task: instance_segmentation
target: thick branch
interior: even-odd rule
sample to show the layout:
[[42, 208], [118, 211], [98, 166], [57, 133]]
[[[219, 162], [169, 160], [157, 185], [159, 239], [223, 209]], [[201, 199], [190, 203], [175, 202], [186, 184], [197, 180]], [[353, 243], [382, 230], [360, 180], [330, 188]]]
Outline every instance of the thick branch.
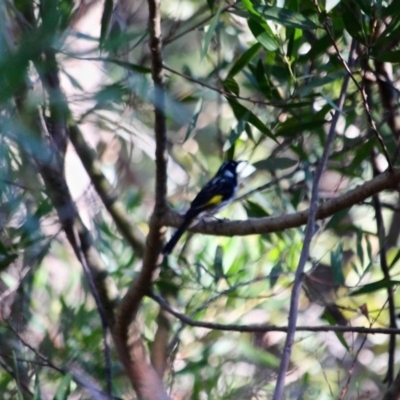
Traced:
[[[167, 161], [167, 147], [165, 107], [165, 97], [164, 78], [162, 66], [162, 48], [160, 4], [160, 0], [149, 0], [149, 42], [152, 59], [152, 75], [154, 83], [155, 130], [156, 156], [155, 207], [150, 222], [150, 227], [147, 239], [142, 269], [137, 277], [129, 288], [119, 307], [114, 332], [114, 338], [119, 354], [124, 360], [124, 364], [133, 385], [139, 397], [143, 399], [165, 399], [169, 398], [163, 386], [162, 380], [148, 360], [145, 347], [137, 326], [130, 323], [135, 319], [143, 298], [150, 289], [152, 285], [153, 274], [157, 266], [164, 237], [164, 230], [160, 221], [167, 209], [166, 195], [167, 189], [167, 177], [166, 173]], [[131, 325], [133, 332], [128, 332]]]
[[[307, 221], [309, 213], [309, 209], [300, 212], [273, 217], [255, 218], [250, 218], [245, 220], [227, 221], [203, 220], [193, 227], [188, 231], [205, 234], [223, 236], [240, 236], [256, 234], [264, 234], [281, 231], [286, 229], [298, 227], [304, 225]], [[396, 189], [400, 181], [400, 168], [394, 168], [393, 172], [388, 171], [372, 179], [340, 196], [327, 201], [319, 205], [316, 215], [316, 219], [324, 219], [332, 216], [338, 212], [347, 209], [364, 201], [374, 195], [388, 189]], [[170, 210], [164, 217], [163, 222], [165, 225], [177, 227], [182, 223], [183, 219], [178, 213]]]

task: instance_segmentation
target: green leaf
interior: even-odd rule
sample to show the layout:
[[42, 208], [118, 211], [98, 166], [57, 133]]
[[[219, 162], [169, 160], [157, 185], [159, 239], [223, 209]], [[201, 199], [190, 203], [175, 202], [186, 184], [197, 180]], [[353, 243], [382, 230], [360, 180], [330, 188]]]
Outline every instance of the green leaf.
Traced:
[[389, 280], [383, 279], [379, 281], [378, 281], [368, 284], [365, 285], [361, 288], [355, 291], [350, 294], [352, 296], [362, 295], [372, 293], [380, 290], [385, 289], [391, 288], [400, 284], [400, 281], [394, 280]]
[[201, 59], [203, 59], [206, 54], [207, 54], [210, 43], [218, 25], [219, 19], [220, 14], [222, 9], [222, 5], [221, 3], [217, 11], [212, 19], [205, 36], [204, 39], [201, 52]]
[[40, 385], [39, 381], [39, 377], [37, 373], [35, 376], [35, 380], [34, 395], [33, 400], [40, 400], [42, 399]]
[[400, 63], [400, 50], [394, 50], [396, 51], [386, 52], [386, 53], [375, 56], [374, 59], [383, 62], [396, 63]]
[[270, 82], [268, 80], [265, 73], [265, 67], [261, 59], [259, 59], [256, 67], [249, 65], [249, 68], [253, 75], [256, 81], [258, 89], [262, 92], [266, 99], [271, 99], [272, 95]]
[[94, 100], [100, 104], [108, 102], [114, 102], [118, 103], [121, 102], [123, 96], [127, 93], [125, 88], [122, 86], [118, 84], [110, 84], [112, 85], [105, 86], [94, 95]]
[[305, 85], [300, 87], [295, 93], [301, 97], [309, 94], [313, 89], [321, 87], [338, 79], [342, 79], [347, 73], [346, 71], [340, 70], [342, 71], [337, 71], [330, 73], [325, 76], [321, 78], [315, 78], [313, 79]]
[[231, 93], [237, 96], [240, 94], [240, 89], [238, 84], [234, 78], [229, 76], [224, 80], [223, 85], [223, 87], [226, 92]]
[[338, 112], [343, 116], [345, 116], [345, 112], [337, 106], [335, 102], [329, 97], [323, 93], [321, 93], [321, 95], [325, 100], [334, 110]]
[[4, 244], [0, 239], [0, 255], [9, 255], [10, 251], [10, 249], [4, 245]]
[[352, 38], [365, 45], [366, 44], [365, 35], [361, 24], [356, 14], [361, 18], [361, 13], [356, 3], [350, 0], [344, 0], [341, 2], [342, 10], [342, 16], [345, 27], [348, 32]]
[[357, 3], [358, 5], [367, 16], [375, 18], [374, 17], [376, 16], [372, 15], [372, 13], [371, 0], [357, 0]]
[[262, 46], [258, 43], [256, 43], [240, 56], [239, 58], [234, 64], [230, 70], [227, 76], [227, 79], [233, 77], [238, 73], [259, 53], [262, 48]]
[[[328, 321], [329, 324], [333, 326], [337, 325], [337, 322], [329, 310], [330, 309], [325, 309], [325, 311], [323, 315], [323, 318]], [[340, 342], [345, 348], [348, 351], [350, 351], [350, 349], [345, 339], [344, 338], [343, 333], [339, 332], [334, 332]]]
[[398, 250], [395, 256], [391, 262], [389, 266], [389, 269], [391, 269], [397, 262], [400, 258], [400, 250]]
[[215, 282], [218, 282], [223, 276], [224, 278], [223, 265], [223, 249], [222, 247], [218, 245], [215, 253], [213, 266], [215, 278]]
[[362, 244], [363, 236], [363, 232], [360, 230], [358, 230], [357, 233], [357, 242], [356, 240], [357, 255], [360, 261], [361, 265], [362, 267], [364, 263], [364, 253]]
[[235, 100], [231, 98], [227, 98], [228, 101], [233, 111], [235, 116], [238, 120], [238, 121], [242, 119], [248, 113], [248, 122], [257, 128], [261, 132], [270, 138], [277, 142], [273, 134], [257, 116], [248, 109], [241, 104]]
[[107, 62], [115, 63], [116, 64], [131, 71], [146, 74], [151, 73], [151, 69], [147, 67], [143, 67], [143, 66], [115, 59], [108, 59]]
[[270, 288], [272, 289], [274, 287], [280, 276], [283, 272], [282, 263], [280, 262], [277, 263], [271, 270], [269, 277], [270, 277]]
[[331, 229], [335, 229], [340, 222], [348, 215], [350, 209], [348, 208], [343, 210], [342, 210], [332, 216], [333, 217], [329, 220], [324, 229], [325, 230]]
[[242, 0], [242, 3], [245, 8], [250, 14], [260, 17], [260, 13], [256, 11], [253, 5], [251, 0]]
[[216, 0], [207, 0], [207, 3], [211, 11], [214, 9], [215, 1]]
[[343, 250], [341, 245], [335, 250], [337, 251], [332, 251], [330, 254], [330, 259], [331, 266], [333, 273], [334, 279], [334, 283], [335, 287], [341, 285], [345, 284], [345, 280], [343, 272]]
[[256, 39], [266, 50], [273, 51], [277, 50], [279, 46], [272, 32], [268, 26], [264, 23], [260, 23], [251, 18], [248, 21], [248, 25], [250, 30]]
[[271, 171], [280, 170], [290, 168], [298, 164], [298, 161], [296, 160], [285, 157], [277, 157], [275, 158], [270, 158], [256, 162], [254, 165], [255, 168], [260, 169]]
[[200, 98], [196, 106], [192, 117], [189, 123], [184, 140], [185, 143], [189, 138], [191, 134], [195, 128], [197, 123], [198, 118], [201, 112], [203, 103], [203, 99], [201, 98]]
[[104, 3], [104, 7], [101, 22], [100, 44], [103, 47], [108, 31], [109, 24], [111, 20], [113, 7], [113, 0], [105, 0]]
[[239, 343], [239, 347], [240, 351], [244, 357], [258, 364], [276, 368], [279, 364], [279, 360], [276, 356], [269, 352], [260, 350], [260, 349], [253, 346], [252, 344], [243, 341]]
[[0, 271], [2, 271], [5, 269], [13, 262], [18, 258], [18, 255], [16, 254], [9, 254], [3, 257], [0, 257]]
[[246, 113], [238, 122], [236, 128], [232, 129], [230, 135], [228, 139], [230, 144], [233, 145], [240, 136], [242, 132], [246, 130], [246, 127], [248, 127], [248, 122], [247, 124], [249, 113]]
[[265, 217], [270, 215], [265, 209], [258, 204], [248, 200], [244, 203], [244, 207], [249, 218], [258, 218]]
[[64, 69], [63, 68], [62, 72], [68, 79], [71, 84], [74, 88], [79, 90], [81, 91], [85, 90], [83, 88], [77, 80], [70, 74]]
[[16, 352], [13, 350], [12, 352], [14, 368], [15, 374], [15, 378], [17, 385], [17, 399], [20, 400], [24, 400], [24, 396], [22, 394], [20, 389], [21, 385], [20, 378], [20, 366], [18, 361]]
[[319, 28], [319, 26], [311, 20], [307, 18], [300, 13], [283, 8], [272, 6], [256, 6], [254, 9], [258, 12], [267, 20], [271, 20], [277, 22], [282, 25], [287, 27], [311, 30]]
[[303, 121], [299, 121], [295, 118], [292, 118], [279, 125], [276, 131], [276, 136], [288, 137], [302, 133], [305, 131], [312, 131], [321, 128], [327, 121], [324, 119], [314, 119]]
[[54, 397], [54, 400], [67, 400], [70, 393], [70, 385], [72, 380], [72, 376], [69, 372], [68, 374], [64, 376], [56, 391], [56, 393]]

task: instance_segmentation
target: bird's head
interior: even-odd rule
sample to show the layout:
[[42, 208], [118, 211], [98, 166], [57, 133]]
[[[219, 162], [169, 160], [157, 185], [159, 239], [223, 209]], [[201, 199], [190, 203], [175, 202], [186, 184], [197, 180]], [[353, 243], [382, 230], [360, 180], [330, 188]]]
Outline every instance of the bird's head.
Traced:
[[237, 169], [240, 164], [245, 162], [247, 161], [240, 161], [230, 160], [225, 162], [224, 162], [219, 169], [217, 173], [217, 175], [223, 175], [227, 177], [232, 177], [236, 176], [237, 172]]

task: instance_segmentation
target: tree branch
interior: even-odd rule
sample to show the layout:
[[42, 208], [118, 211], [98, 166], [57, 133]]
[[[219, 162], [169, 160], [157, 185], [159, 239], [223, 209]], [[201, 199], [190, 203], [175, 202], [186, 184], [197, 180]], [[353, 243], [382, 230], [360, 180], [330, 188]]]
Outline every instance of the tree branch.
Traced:
[[[190, 326], [214, 330], [242, 332], [288, 332], [289, 326], [277, 326], [266, 324], [247, 324], [243, 325], [239, 324], [226, 324], [210, 322], [195, 320], [180, 312], [175, 310], [161, 295], [151, 292], [147, 295], [158, 303], [162, 308], [178, 319], [183, 323]], [[334, 332], [341, 333], [350, 332], [366, 334], [400, 334], [400, 328], [373, 328], [357, 326], [339, 326], [330, 325], [326, 326], [296, 326], [296, 332]]]
[[[290, 214], [273, 217], [253, 218], [249, 218], [245, 220], [221, 221], [209, 220], [203, 220], [194, 226], [188, 229], [191, 232], [221, 236], [242, 236], [256, 234], [267, 234], [301, 226], [307, 222], [308, 217], [310, 210], [306, 210]], [[324, 219], [332, 216], [338, 212], [347, 209], [364, 201], [374, 195], [388, 189], [396, 189], [400, 181], [400, 168], [394, 168], [393, 171], [387, 171], [344, 194], [322, 203], [318, 207], [316, 213], [316, 219]], [[178, 227], [183, 221], [182, 216], [173, 210], [170, 210], [163, 218], [163, 223], [168, 226]]]
[[[311, 198], [303, 246], [295, 276], [290, 303], [289, 316], [288, 332], [286, 337], [276, 384], [273, 397], [273, 400], [280, 400], [283, 396], [286, 373], [290, 362], [290, 358], [295, 336], [298, 311], [298, 306], [302, 283], [303, 274], [305, 265], [309, 257], [309, 250], [312, 238], [315, 232], [315, 224], [318, 208], [319, 184], [329, 157], [330, 152], [336, 133], [336, 127], [346, 96], [350, 76], [346, 75], [343, 82], [341, 91], [336, 110], [334, 114], [326, 141], [323, 153], [314, 176], [311, 194]], [[353, 40], [349, 55], [349, 65], [352, 65], [355, 47], [355, 43]]]
[[138, 396], [143, 399], [169, 399], [163, 385], [161, 378], [148, 360], [145, 347], [137, 326], [130, 323], [135, 319], [143, 298], [152, 285], [153, 274], [157, 266], [164, 237], [164, 229], [162, 225], [162, 218], [167, 209], [166, 195], [167, 191], [167, 133], [165, 111], [165, 97], [164, 77], [162, 65], [162, 49], [160, 0], [148, 0], [149, 12], [149, 42], [152, 64], [152, 76], [154, 84], [153, 100], [155, 117], [156, 167], [155, 198], [155, 207], [151, 218], [142, 267], [137, 277], [131, 285], [121, 302], [118, 310], [114, 333], [117, 349], [124, 362], [125, 367]]

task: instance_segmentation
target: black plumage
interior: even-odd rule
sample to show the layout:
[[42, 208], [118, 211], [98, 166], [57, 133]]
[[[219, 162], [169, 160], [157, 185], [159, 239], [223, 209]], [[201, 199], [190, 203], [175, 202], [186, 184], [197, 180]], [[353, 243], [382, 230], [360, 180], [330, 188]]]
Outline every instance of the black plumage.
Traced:
[[237, 190], [237, 167], [239, 162], [231, 160], [223, 163], [216, 174], [201, 190], [194, 199], [185, 215], [182, 223], [172, 236], [163, 249], [163, 254], [170, 254], [182, 235], [192, 223], [206, 215], [213, 215], [231, 202], [235, 198]]

